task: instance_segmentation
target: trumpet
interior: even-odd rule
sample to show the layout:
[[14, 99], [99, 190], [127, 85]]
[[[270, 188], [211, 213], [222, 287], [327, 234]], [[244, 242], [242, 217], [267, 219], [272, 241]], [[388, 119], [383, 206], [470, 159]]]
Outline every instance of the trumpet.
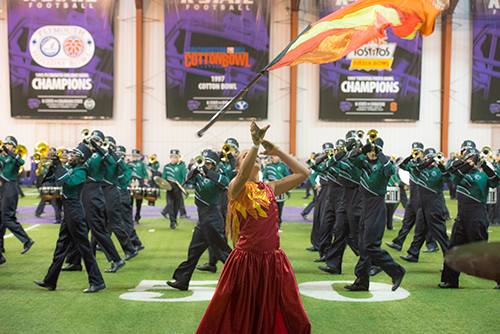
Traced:
[[439, 152], [437, 153], [435, 158], [436, 162], [438, 162], [444, 165], [445, 164], [444, 155], [442, 152]]
[[25, 160], [27, 156], [28, 152], [26, 147], [22, 145], [18, 145], [15, 151], [15, 153], [20, 155], [23, 160]]
[[153, 154], [150, 158], [149, 156], [149, 160], [148, 160], [150, 164], [154, 164], [155, 163], [157, 159], [156, 158], [156, 154]]
[[315, 161], [315, 154], [312, 154], [310, 158], [310, 161], [314, 163]]
[[368, 131], [367, 136], [368, 134], [368, 139], [372, 147], [372, 151], [376, 150], [375, 149], [374, 141], [378, 138], [378, 131], [374, 129], [372, 129]]
[[356, 133], [357, 137], [361, 140], [364, 136], [364, 134], [365, 134], [363, 130], [358, 130]]
[[491, 155], [491, 148], [488, 146], [484, 146], [481, 150], [482, 155], [485, 157], [487, 157]]
[[106, 140], [105, 139], [102, 143], [101, 148], [105, 150], [108, 150], [110, 146], [109, 142]]
[[85, 128], [81, 131], [81, 135], [84, 139], [83, 138], [84, 142], [87, 142], [90, 138], [91, 133], [90, 130]]
[[328, 158], [330, 158], [335, 155], [335, 151], [333, 150], [332, 150], [328, 152]]
[[194, 166], [203, 176], [204, 174], [203, 167], [205, 164], [205, 160], [203, 156], [199, 155], [194, 158]]
[[222, 153], [227, 156], [230, 152], [231, 154], [231, 146], [228, 144], [224, 144], [226, 145], [223, 145], [222, 149]]
[[0, 153], [3, 153], [3, 147], [2, 149], [3, 145], [3, 143], [0, 139]]
[[417, 160], [420, 154], [420, 151], [418, 150], [413, 150], [412, 155], [414, 160]]

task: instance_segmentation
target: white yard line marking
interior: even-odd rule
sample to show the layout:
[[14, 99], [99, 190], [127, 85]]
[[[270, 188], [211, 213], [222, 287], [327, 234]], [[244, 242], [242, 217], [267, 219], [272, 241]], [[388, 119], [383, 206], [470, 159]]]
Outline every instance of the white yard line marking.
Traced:
[[401, 215], [394, 214], [393, 217], [395, 219], [403, 221], [401, 220], [403, 220], [403, 216]]
[[[28, 231], [36, 228], [40, 226], [41, 226], [41, 224], [37, 224], [35, 225], [34, 225], [24, 229], [26, 231]], [[13, 237], [13, 234], [7, 234], [9, 235], [5, 235], [4, 238], [8, 238]]]

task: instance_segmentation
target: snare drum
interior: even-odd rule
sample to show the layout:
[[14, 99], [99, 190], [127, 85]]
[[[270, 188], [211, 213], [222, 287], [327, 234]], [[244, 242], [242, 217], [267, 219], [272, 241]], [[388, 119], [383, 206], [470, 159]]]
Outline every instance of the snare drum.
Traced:
[[39, 188], [40, 194], [41, 199], [45, 201], [45, 202], [49, 202], [52, 200], [53, 196], [53, 194], [51, 190], [52, 187], [51, 187], [44, 186]]
[[279, 202], [284, 202], [285, 200], [285, 193], [282, 194], [278, 196], [276, 196], [276, 201]]
[[62, 187], [52, 187], [52, 192], [53, 198], [61, 198], [62, 196]]
[[495, 204], [497, 201], [497, 190], [492, 188], [489, 188], [488, 198], [487, 200], [487, 204]]
[[143, 188], [144, 198], [145, 199], [148, 201], [150, 206], [154, 206], [155, 205], [155, 201], [158, 199], [159, 195], [159, 188], [155, 188], [153, 187], [151, 188]]
[[400, 191], [399, 187], [389, 187], [388, 185], [387, 190], [387, 191], [385, 199], [385, 203], [390, 204], [399, 203], [400, 201]]
[[133, 187], [135, 188], [129, 187], [128, 189], [130, 193], [130, 196], [135, 199], [143, 199], [144, 195], [143, 188], [139, 187]]

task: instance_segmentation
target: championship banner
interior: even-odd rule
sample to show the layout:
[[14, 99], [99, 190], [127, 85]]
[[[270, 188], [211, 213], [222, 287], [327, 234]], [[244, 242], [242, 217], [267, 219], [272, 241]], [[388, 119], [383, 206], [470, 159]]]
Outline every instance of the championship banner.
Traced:
[[11, 116], [18, 118], [51, 119], [108, 119], [113, 117], [114, 53], [114, 44], [113, 21], [115, 0], [84, 0], [72, 1], [50, 0], [8, 0], [8, 35], [11, 101]]
[[[394, 120], [415, 121], [419, 119], [422, 46], [422, 36], [418, 33], [414, 39], [403, 39], [394, 35], [392, 29], [387, 29], [387, 38], [374, 41], [361, 47], [340, 60], [320, 65], [320, 102], [319, 119], [329, 121], [341, 121], [360, 122]], [[352, 0], [319, 0], [321, 18], [353, 2]]]
[[[223, 107], [269, 63], [269, 38], [270, 12], [268, 0], [241, 0], [228, 2], [222, 1], [182, 0], [165, 0], [165, 26], [167, 118], [178, 120], [208, 120]], [[228, 110], [222, 120], [236, 120], [253, 118], [266, 120], [268, 104], [268, 79], [266, 75], [256, 84], [250, 88], [246, 95]]]
[[483, 122], [496, 123], [500, 122], [500, 17], [500, 0], [473, 0], [472, 5], [473, 27], [472, 66], [472, 86], [471, 109], [471, 121], [476, 122]]

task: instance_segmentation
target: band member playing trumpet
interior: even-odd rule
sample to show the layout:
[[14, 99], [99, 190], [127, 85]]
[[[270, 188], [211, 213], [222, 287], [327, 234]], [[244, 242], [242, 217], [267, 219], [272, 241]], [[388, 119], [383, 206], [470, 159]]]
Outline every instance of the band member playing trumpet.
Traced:
[[[131, 177], [133, 184], [139, 187], [144, 187], [145, 183], [148, 183], [148, 176], [146, 168], [142, 160], [140, 160], [141, 157], [140, 150], [136, 149], [132, 149], [132, 161], [128, 164], [132, 171], [132, 177]], [[140, 214], [143, 200], [142, 198], [140, 199], [135, 199], [136, 203], [136, 212], [134, 220], [138, 225], [141, 217]], [[132, 197], [132, 207], [134, 200]]]
[[360, 237], [359, 245], [360, 257], [355, 269], [355, 273], [357, 278], [353, 284], [347, 285], [344, 287], [351, 291], [369, 291], [369, 286], [370, 269], [372, 262], [377, 265], [391, 277], [393, 282], [392, 291], [395, 291], [400, 285], [405, 273], [405, 269], [395, 262], [388, 252], [380, 248], [385, 228], [386, 216], [385, 196], [387, 191], [387, 186], [390, 176], [394, 174], [395, 168], [383, 153], [383, 143], [382, 138], [372, 135], [368, 143], [358, 150], [354, 150], [349, 153], [349, 159], [356, 168], [362, 171], [360, 184], [363, 201], [363, 211], [360, 223]]
[[195, 203], [197, 207], [199, 220], [194, 230], [188, 253], [188, 259], [179, 265], [173, 275], [174, 281], [167, 281], [168, 285], [180, 290], [188, 290], [190, 280], [196, 265], [203, 252], [210, 246], [212, 253], [220, 260], [224, 263], [232, 249], [227, 244], [222, 235], [225, 229], [223, 218], [218, 207], [220, 191], [227, 188], [229, 181], [228, 177], [221, 173], [217, 172], [218, 168], [219, 158], [218, 154], [211, 150], [204, 150], [200, 157], [195, 158], [195, 166], [198, 166], [190, 171], [186, 178], [186, 182], [194, 184], [195, 188]]
[[177, 148], [170, 151], [170, 163], [164, 166], [162, 178], [168, 181], [172, 186], [172, 190], [168, 191], [166, 197], [167, 204], [161, 213], [166, 219], [168, 214], [170, 221], [170, 228], [174, 229], [178, 226], [177, 217], [181, 204], [182, 198], [182, 193], [179, 185], [183, 183], [187, 174], [187, 171], [184, 163], [180, 164], [179, 159], [180, 152]]
[[[5, 251], [3, 239], [7, 228], [23, 243], [24, 248], [21, 254], [25, 253], [34, 245], [34, 240], [29, 237], [21, 225], [17, 222], [16, 213], [19, 195], [17, 188], [18, 174], [20, 167], [24, 165], [24, 161], [20, 154], [16, 153], [18, 144], [16, 138], [12, 136], [7, 136], [4, 143], [0, 143], [2, 150], [0, 154], [0, 181], [3, 183], [0, 189], [1, 193], [1, 202], [0, 239], [0, 254]], [[5, 263], [5, 259], [2, 254], [0, 257], [0, 264]]]

